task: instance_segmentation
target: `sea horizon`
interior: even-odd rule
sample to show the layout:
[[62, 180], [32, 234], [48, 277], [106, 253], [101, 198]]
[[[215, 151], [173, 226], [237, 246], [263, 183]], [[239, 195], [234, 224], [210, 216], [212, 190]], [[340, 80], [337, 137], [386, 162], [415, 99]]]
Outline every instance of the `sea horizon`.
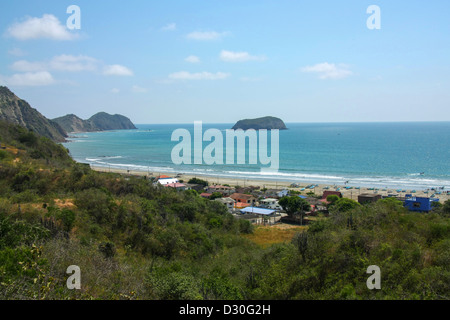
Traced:
[[[407, 123], [450, 123], [450, 121], [442, 121], [438, 120], [430, 121], [414, 121], [404, 120], [406, 121], [398, 120], [393, 121], [350, 121], [324, 122], [320, 121], [300, 122], [299, 121], [291, 122], [284, 121], [285, 125], [292, 124], [378, 124], [384, 124]], [[193, 121], [189, 122], [181, 123], [134, 123], [135, 126], [146, 125], [144, 126], [151, 125], [191, 125], [195, 122]], [[233, 126], [236, 122], [202, 122], [203, 124], [212, 125], [229, 125]], [[118, 131], [116, 130], [107, 130], [110, 131]], [[135, 128], [131, 130], [136, 130]], [[289, 127], [286, 128], [289, 129]], [[72, 133], [67, 133], [70, 134]]]

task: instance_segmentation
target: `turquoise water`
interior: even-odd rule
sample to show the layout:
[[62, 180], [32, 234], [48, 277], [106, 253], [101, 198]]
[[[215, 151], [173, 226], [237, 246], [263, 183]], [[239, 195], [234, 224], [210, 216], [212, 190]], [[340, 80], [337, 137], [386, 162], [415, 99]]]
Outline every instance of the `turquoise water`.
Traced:
[[[284, 181], [334, 184], [343, 185], [347, 180], [349, 185], [365, 187], [414, 188], [421, 189], [444, 186], [450, 189], [450, 122], [425, 122], [415, 123], [287, 123], [289, 130], [280, 131], [279, 146], [279, 169], [277, 173], [261, 172], [261, 165], [238, 164], [228, 165], [174, 165], [171, 159], [171, 151], [179, 142], [171, 140], [172, 131], [181, 128], [189, 130], [194, 138], [194, 124], [164, 125], [136, 125], [138, 130], [114, 131], [90, 133], [71, 134], [70, 142], [65, 144], [76, 161], [100, 166], [157, 173], [161, 172], [188, 173], [228, 177], [238, 176], [244, 178]], [[231, 128], [233, 124], [203, 124], [203, 132], [211, 127], [222, 131], [225, 139], [225, 130]], [[203, 142], [204, 149], [211, 142]]]

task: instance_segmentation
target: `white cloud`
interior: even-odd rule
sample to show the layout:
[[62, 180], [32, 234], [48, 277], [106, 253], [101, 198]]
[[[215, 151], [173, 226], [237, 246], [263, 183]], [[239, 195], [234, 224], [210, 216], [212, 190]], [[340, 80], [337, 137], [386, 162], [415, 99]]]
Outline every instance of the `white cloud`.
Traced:
[[114, 76], [133, 76], [133, 71], [126, 67], [121, 65], [111, 65], [104, 67], [103, 75]]
[[51, 74], [45, 70], [41, 72], [31, 72], [25, 73], [15, 74], [9, 77], [0, 77], [0, 82], [4, 82], [8, 85], [13, 86], [44, 86], [53, 84], [55, 82]]
[[196, 32], [192, 32], [187, 35], [187, 39], [195, 40], [204, 41], [216, 40], [221, 38], [229, 34], [228, 32], [223, 32], [219, 33], [214, 31], [201, 32], [197, 31]]
[[97, 70], [97, 60], [93, 58], [86, 56], [78, 55], [80, 56], [66, 55], [61, 55], [53, 58], [50, 62], [49, 67], [54, 70], [61, 71], [77, 72], [84, 71], [93, 71]]
[[172, 31], [176, 30], [176, 24], [174, 23], [170, 23], [160, 29], [163, 31]]
[[67, 28], [53, 15], [49, 14], [44, 14], [41, 18], [35, 17], [27, 17], [24, 21], [15, 23], [7, 29], [6, 35], [21, 40], [28, 40], [44, 38], [44, 39], [59, 40], [71, 40], [76, 39], [77, 35], [69, 32]]
[[262, 56], [253, 56], [251, 55], [247, 52], [235, 52], [223, 50], [220, 54], [220, 58], [222, 61], [231, 62], [236, 62], [257, 61], [261, 61], [266, 60], [266, 57]]
[[314, 73], [318, 74], [320, 79], [342, 79], [351, 76], [353, 73], [349, 70], [347, 65], [341, 64], [338, 65], [325, 62], [326, 63], [320, 63], [313, 66], [307, 66], [301, 69], [302, 72]]
[[24, 72], [31, 72], [51, 70], [70, 72], [91, 71], [96, 71], [97, 69], [98, 62], [96, 59], [86, 56], [61, 55], [53, 57], [50, 61], [46, 62], [30, 62], [26, 60], [21, 60], [14, 62], [11, 66], [12, 69], [17, 71]]
[[23, 49], [18, 48], [14, 48], [10, 50], [7, 52], [11, 55], [18, 57], [25, 56], [26, 54], [27, 53], [22, 50]]
[[148, 89], [146, 88], [141, 87], [136, 85], [134, 85], [131, 90], [134, 93], [144, 93], [148, 92]]
[[23, 72], [33, 72], [42, 71], [46, 70], [46, 66], [44, 63], [38, 62], [30, 62], [26, 60], [21, 60], [14, 62], [11, 66], [12, 69], [16, 71]]
[[199, 57], [192, 55], [190, 56], [189, 56], [186, 58], [185, 59], [186, 62], [193, 63], [199, 63], [200, 61]]
[[111, 89], [110, 92], [114, 94], [117, 94], [121, 91], [119, 89], [115, 88]]
[[14, 62], [11, 66], [12, 70], [23, 72], [53, 71], [64, 72], [96, 72], [99, 70], [103, 70], [103, 74], [109, 76], [132, 76], [133, 74], [132, 70], [122, 65], [109, 65], [105, 66], [100, 60], [87, 56], [80, 55], [76, 56], [72, 55], [60, 55], [54, 57], [48, 61], [32, 62], [25, 60], [21, 60]]
[[170, 79], [179, 80], [219, 80], [229, 78], [230, 74], [221, 72], [213, 73], [207, 72], [191, 73], [184, 71], [180, 71], [182, 72], [178, 72], [170, 74], [169, 77]]

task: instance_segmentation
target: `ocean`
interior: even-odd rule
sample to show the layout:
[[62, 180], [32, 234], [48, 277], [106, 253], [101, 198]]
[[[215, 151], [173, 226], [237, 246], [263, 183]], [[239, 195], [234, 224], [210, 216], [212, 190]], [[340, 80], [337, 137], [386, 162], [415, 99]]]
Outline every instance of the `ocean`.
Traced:
[[[172, 149], [180, 142], [171, 140], [172, 132], [177, 129], [187, 129], [194, 138], [194, 124], [146, 124], [136, 125], [137, 130], [125, 130], [70, 134], [69, 142], [64, 144], [76, 161], [104, 167], [149, 172], [156, 174], [164, 172], [214, 176], [284, 181], [295, 183], [309, 183], [341, 185], [348, 181], [348, 186], [363, 187], [423, 189], [445, 187], [450, 189], [450, 122], [402, 122], [398, 123], [286, 123], [288, 130], [279, 131], [279, 172], [262, 171], [259, 164], [239, 164], [222, 165], [190, 164], [175, 165], [171, 157]], [[234, 124], [203, 124], [203, 132], [212, 128], [220, 130], [225, 138], [225, 130], [231, 128]], [[211, 142], [203, 142], [204, 149]]]

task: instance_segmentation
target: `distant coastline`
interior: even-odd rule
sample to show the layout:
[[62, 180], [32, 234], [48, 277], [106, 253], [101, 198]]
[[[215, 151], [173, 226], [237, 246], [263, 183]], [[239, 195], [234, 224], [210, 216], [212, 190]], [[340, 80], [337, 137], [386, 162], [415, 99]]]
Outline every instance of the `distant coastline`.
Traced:
[[[378, 194], [382, 196], [396, 195], [402, 197], [414, 191], [415, 196], [429, 197], [426, 189], [422, 190], [403, 189], [400, 193], [394, 188], [361, 187], [357, 189], [353, 187], [347, 189], [345, 184], [333, 185], [321, 183], [319, 184], [313, 181], [302, 181], [297, 187], [293, 187], [291, 182], [280, 179], [271, 180], [263, 178], [244, 178], [238, 175], [231, 177], [217, 176], [205, 173], [199, 174], [166, 171], [150, 172], [142, 170], [125, 169], [121, 169], [102, 166], [90, 165], [94, 171], [118, 173], [125, 175], [145, 176], [149, 178], [156, 177], [161, 175], [176, 176], [183, 181], [186, 182], [193, 178], [202, 178], [209, 182], [210, 185], [225, 185], [245, 187], [252, 186], [263, 188], [280, 190], [289, 189], [301, 192], [303, 194], [310, 192], [320, 195], [325, 191], [338, 191], [342, 193], [344, 197], [357, 200], [358, 195], [366, 193], [373, 194]], [[438, 197], [442, 203], [450, 199], [450, 194], [442, 194]], [[315, 186], [312, 188], [307, 188], [307, 186]]]

